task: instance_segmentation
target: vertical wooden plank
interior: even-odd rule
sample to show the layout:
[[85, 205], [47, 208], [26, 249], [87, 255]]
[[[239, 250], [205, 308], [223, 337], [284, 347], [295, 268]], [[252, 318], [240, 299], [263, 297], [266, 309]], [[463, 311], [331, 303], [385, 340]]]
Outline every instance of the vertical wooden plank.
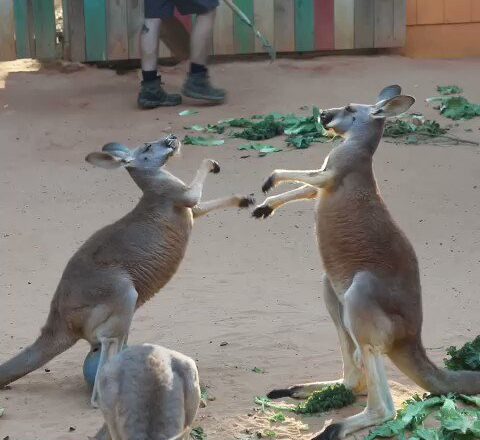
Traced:
[[107, 59], [107, 45], [106, 12], [106, 0], [84, 0], [85, 33], [86, 41], [86, 61], [101, 61]]
[[[273, 45], [274, 37], [274, 0], [264, 0], [258, 1], [258, 0], [254, 2], [254, 14], [255, 24], [257, 28], [266, 38]], [[259, 52], [263, 53], [265, 50], [262, 45], [258, 38], [255, 38], [255, 52]]]
[[0, 0], [0, 61], [12, 60], [16, 58], [15, 37], [15, 21], [13, 0]]
[[277, 51], [282, 52], [291, 52], [295, 51], [295, 11], [294, 0], [275, 0], [274, 10], [275, 16], [275, 46]]
[[407, 25], [413, 25], [417, 24], [417, 0], [407, 0]]
[[84, 4], [82, 0], [64, 0], [64, 22], [66, 38], [68, 39], [66, 58], [72, 61], [81, 62], [85, 61], [86, 57], [85, 38]]
[[233, 54], [235, 51], [234, 47], [233, 28], [233, 12], [224, 2], [220, 2], [217, 12], [214, 28], [213, 54], [220, 55]]
[[144, 17], [143, 0], [127, 0], [128, 44], [128, 53], [130, 59], [139, 59], [141, 56], [140, 51], [139, 38], [142, 26], [144, 21]]
[[439, 24], [444, 23], [444, 0], [417, 0], [417, 24]]
[[295, 46], [297, 51], [311, 51], [315, 48], [314, 13], [314, 4], [313, 0], [295, 0]]
[[126, 0], [107, 0], [107, 59], [112, 60], [123, 60], [128, 59], [128, 41], [127, 18], [127, 7]]
[[392, 47], [394, 44], [394, 0], [375, 0], [375, 47], [378, 48]]
[[45, 59], [54, 58], [56, 54], [55, 50], [56, 44], [56, 34], [55, 19], [54, 0], [32, 0], [33, 13], [34, 19], [35, 47], [35, 57], [41, 59]]
[[34, 57], [34, 47], [31, 46], [30, 29], [34, 30], [29, 26], [32, 24], [29, 20], [29, 4], [28, 0], [14, 0], [15, 31], [16, 55], [17, 58], [30, 58]]
[[374, 0], [355, 0], [355, 12], [354, 35], [355, 48], [373, 48], [375, 44], [375, 5]]
[[[254, 35], [251, 28], [247, 25], [235, 14], [234, 17], [234, 44], [236, 53], [243, 54], [253, 53], [255, 45], [254, 40]], [[253, 23], [254, 20], [254, 7], [253, 0], [234, 0], [234, 2], [245, 14]]]
[[315, 0], [314, 5], [315, 10], [314, 12], [315, 20], [314, 18], [315, 26], [315, 48], [318, 50], [330, 50], [334, 49], [334, 0]]
[[394, 0], [394, 47], [401, 47], [405, 45], [406, 41], [407, 10], [406, 0]]
[[335, 8], [334, 12], [335, 16], [335, 49], [354, 49], [354, 0], [335, 0]]

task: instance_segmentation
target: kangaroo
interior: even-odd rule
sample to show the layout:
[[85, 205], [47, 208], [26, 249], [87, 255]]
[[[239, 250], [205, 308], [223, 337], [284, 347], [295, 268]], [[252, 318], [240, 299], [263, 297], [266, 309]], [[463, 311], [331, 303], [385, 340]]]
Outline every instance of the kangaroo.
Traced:
[[[316, 199], [316, 229], [320, 254], [326, 271], [323, 283], [326, 306], [337, 328], [343, 360], [343, 379], [337, 381], [359, 394], [368, 391], [367, 408], [361, 413], [325, 427], [314, 439], [342, 439], [358, 430], [382, 423], [394, 417], [395, 412], [383, 361], [383, 355], [388, 355], [397, 367], [419, 385], [435, 395], [453, 392], [468, 394], [480, 394], [480, 372], [450, 371], [439, 368], [429, 360], [421, 340], [422, 308], [419, 269], [415, 251], [407, 238], [392, 218], [380, 195], [373, 172], [372, 159], [383, 134], [385, 119], [406, 112], [415, 102], [413, 97], [401, 95], [401, 88], [396, 85], [383, 88], [375, 105], [353, 104], [320, 112], [322, 124], [344, 138], [341, 144], [333, 148], [320, 169], [305, 171], [275, 170], [263, 185], [264, 193], [284, 182], [303, 183], [301, 187], [267, 199], [253, 211], [253, 217], [266, 218], [282, 205], [295, 200]], [[318, 382], [297, 385], [271, 391], [268, 396], [272, 398], [290, 397], [301, 398], [333, 382]]]
[[122, 351], [107, 362], [99, 373], [98, 386], [98, 402], [105, 419], [105, 423], [95, 436], [95, 440], [187, 440], [200, 403], [200, 388], [197, 367], [192, 359], [180, 353], [156, 345], [144, 344], [137, 346], [132, 346]]
[[[107, 143], [100, 152], [91, 153], [85, 158], [88, 163], [109, 169], [124, 167], [144, 194], [133, 210], [116, 222], [97, 231], [84, 243], [68, 262], [52, 300], [47, 321], [36, 341], [13, 358], [0, 366], [0, 388], [20, 378], [43, 365], [72, 346], [80, 339], [85, 339], [93, 346], [99, 346], [101, 350], [98, 371], [108, 359], [118, 352], [126, 340], [134, 312], [164, 286], [174, 275], [185, 253], [194, 218], [202, 216], [215, 209], [230, 207], [247, 207], [255, 202], [250, 197], [234, 196], [200, 203], [204, 182], [209, 172], [218, 173], [221, 169], [216, 161], [204, 159], [191, 184], [187, 185], [167, 171], [163, 167], [170, 157], [180, 149], [180, 143], [174, 135], [157, 141], [146, 143], [133, 150], [118, 143]], [[95, 379], [92, 396], [92, 405], [96, 407], [97, 383]]]

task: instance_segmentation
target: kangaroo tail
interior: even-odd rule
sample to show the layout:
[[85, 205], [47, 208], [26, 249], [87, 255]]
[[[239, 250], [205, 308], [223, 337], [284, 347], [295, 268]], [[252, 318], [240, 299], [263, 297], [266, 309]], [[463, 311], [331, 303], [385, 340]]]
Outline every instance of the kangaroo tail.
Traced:
[[410, 339], [396, 345], [388, 355], [396, 366], [419, 386], [434, 394], [447, 394], [451, 392], [471, 395], [480, 394], [480, 371], [452, 371], [437, 367], [427, 356], [426, 352], [420, 339], [419, 338], [414, 340]]
[[34, 343], [23, 350], [16, 356], [4, 363], [0, 365], [0, 388], [1, 388], [35, 370], [42, 366], [56, 356], [70, 348], [78, 339], [69, 332], [63, 324], [62, 318], [59, 315], [58, 311], [51, 309], [46, 325], [42, 329], [40, 335]]

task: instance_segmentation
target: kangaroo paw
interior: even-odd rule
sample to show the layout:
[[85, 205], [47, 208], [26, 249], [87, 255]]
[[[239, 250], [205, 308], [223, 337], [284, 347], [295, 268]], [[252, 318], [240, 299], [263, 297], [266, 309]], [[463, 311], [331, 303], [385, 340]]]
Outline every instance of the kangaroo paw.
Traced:
[[319, 433], [314, 436], [311, 440], [337, 440], [341, 438], [340, 433], [341, 435], [341, 428], [342, 428], [341, 424], [335, 423], [327, 426]]
[[211, 160], [211, 168], [210, 172], [214, 174], [216, 174], [220, 172], [220, 166], [218, 162], [213, 160]]
[[242, 208], [246, 208], [254, 204], [255, 203], [255, 199], [254, 198], [250, 196], [245, 196], [247, 197], [241, 197], [239, 200], [238, 207]]
[[262, 218], [266, 218], [272, 215], [273, 211], [273, 208], [272, 208], [267, 205], [263, 205], [265, 206], [260, 205], [253, 211], [252, 216], [258, 219]]
[[262, 190], [265, 194], [266, 193], [274, 187], [275, 183], [274, 175], [272, 174], [264, 183], [262, 186]]

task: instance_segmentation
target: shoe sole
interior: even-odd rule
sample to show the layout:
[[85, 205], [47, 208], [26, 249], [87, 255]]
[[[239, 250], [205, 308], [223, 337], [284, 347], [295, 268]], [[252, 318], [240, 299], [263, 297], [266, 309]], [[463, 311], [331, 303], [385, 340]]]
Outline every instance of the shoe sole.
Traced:
[[214, 103], [220, 104], [224, 102], [226, 98], [227, 97], [217, 98], [209, 97], [198, 93], [186, 91], [187, 90], [182, 90], [182, 94], [185, 96], [193, 99], [202, 100]]

